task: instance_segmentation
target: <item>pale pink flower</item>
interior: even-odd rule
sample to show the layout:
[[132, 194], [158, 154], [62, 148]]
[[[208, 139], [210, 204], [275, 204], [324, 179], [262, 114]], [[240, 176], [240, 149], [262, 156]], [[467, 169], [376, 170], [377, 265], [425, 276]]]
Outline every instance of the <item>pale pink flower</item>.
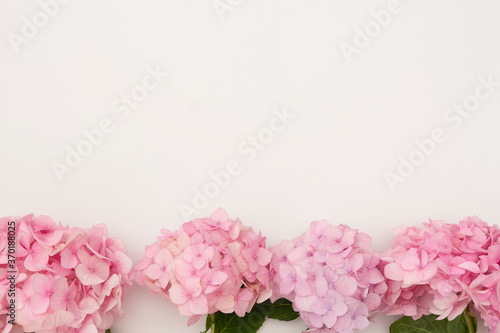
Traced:
[[16, 228], [16, 264], [18, 272], [16, 282], [18, 308], [15, 326], [6, 325], [1, 309], [5, 309], [9, 301], [4, 289], [7, 274], [5, 268], [0, 268], [0, 331], [16, 333], [25, 332], [33, 332], [104, 333], [111, 325], [115, 318], [123, 316], [122, 300], [126, 292], [131, 286], [131, 274], [132, 260], [126, 256], [126, 249], [120, 240], [107, 237], [106, 227], [102, 224], [89, 229], [68, 228], [55, 223], [47, 216], [36, 217], [31, 214], [22, 218], [10, 217], [0, 219], [0, 234], [6, 232], [7, 222], [14, 221]]
[[46, 312], [48, 308], [50, 303], [50, 299], [54, 293], [54, 286], [51, 280], [48, 276], [37, 273], [34, 273], [32, 280], [32, 286], [34, 293], [31, 299], [31, 309], [34, 314], [41, 314]]
[[41, 244], [45, 246], [53, 246], [59, 242], [63, 236], [64, 230], [55, 224], [51, 218], [47, 216], [43, 215], [33, 218], [33, 215], [29, 215], [28, 218], [27, 224], [34, 238]]
[[235, 307], [235, 312], [238, 316], [243, 317], [247, 311], [251, 302], [255, 299], [253, 290], [248, 289], [243, 289], [234, 297]]
[[499, 265], [500, 255], [500, 234], [498, 226], [489, 226], [475, 216], [466, 218], [456, 224], [448, 224], [441, 221], [430, 221], [421, 228], [411, 227], [401, 227], [396, 230], [392, 248], [387, 250], [382, 256], [382, 261], [389, 288], [385, 298], [387, 305], [385, 311], [389, 314], [411, 316], [416, 320], [423, 315], [436, 314], [441, 319], [453, 320], [469, 306], [474, 307], [481, 315], [493, 333], [500, 328], [498, 321], [500, 314], [500, 299], [497, 292], [500, 281], [500, 269]]
[[364, 329], [368, 323], [368, 318], [376, 314], [380, 307], [382, 298], [388, 289], [383, 276], [379, 268], [379, 256], [371, 247], [371, 240], [368, 235], [362, 234], [344, 225], [336, 226], [331, 226], [326, 220], [311, 222], [310, 230], [292, 241], [284, 241], [272, 249], [273, 253], [271, 264], [273, 275], [273, 299], [284, 298], [292, 301], [295, 310], [299, 312], [309, 328], [308, 333], [331, 332], [349, 333], [356, 329]]
[[246, 261], [251, 273], [256, 273], [260, 267], [264, 267], [269, 264], [272, 256], [272, 254], [268, 249], [260, 247], [258, 244], [254, 244], [253, 246], [242, 250], [241, 253]]
[[154, 258], [154, 263], [149, 266], [144, 270], [144, 274], [149, 278], [158, 280], [162, 288], [166, 287], [169, 281], [170, 272], [168, 268], [173, 259], [171, 254], [168, 250], [164, 248], [157, 253]]
[[96, 256], [92, 256], [82, 249], [78, 251], [78, 256], [81, 263], [76, 267], [75, 272], [78, 278], [79, 278], [83, 285], [90, 285], [99, 284], [105, 281], [109, 276], [109, 265], [105, 261], [101, 259]]
[[280, 278], [279, 283], [279, 289], [281, 294], [285, 295], [294, 292], [299, 296], [309, 296], [312, 291], [307, 281], [307, 272], [305, 268], [300, 266], [295, 267], [287, 264], [283, 264], [279, 266], [279, 274]]
[[208, 310], [208, 304], [205, 295], [202, 295], [202, 289], [199, 278], [188, 278], [182, 285], [178, 284], [174, 285], [169, 291], [170, 298], [174, 304], [178, 305], [182, 315], [199, 315], [206, 314]]
[[157, 242], [147, 247], [143, 259], [135, 266], [136, 280], [140, 285], [145, 285], [154, 293], [169, 299], [178, 306], [180, 313], [191, 317], [187, 324], [192, 325], [203, 315], [217, 312], [230, 313], [234, 312], [241, 317], [257, 302], [263, 302], [271, 296], [269, 267], [272, 254], [265, 246], [265, 238], [248, 227], [243, 226], [240, 220], [231, 220], [223, 208], [218, 208], [210, 217], [197, 219], [184, 223], [180, 229], [173, 232], [163, 229]]
[[74, 321], [74, 315], [70, 312], [62, 310], [57, 310], [46, 318], [42, 324], [43, 330], [39, 331], [41, 333], [52, 333], [67, 332], [71, 332], [72, 329], [68, 326]]
[[49, 258], [50, 253], [50, 249], [44, 246], [39, 243], [35, 242], [27, 249], [27, 255], [24, 261], [24, 265], [27, 270], [35, 272], [43, 270], [47, 266]]
[[183, 257], [186, 261], [191, 263], [195, 269], [199, 270], [209, 263], [212, 259], [214, 254], [214, 250], [213, 248], [201, 243], [202, 244], [195, 244], [191, 245], [191, 251], [185, 253]]
[[438, 268], [437, 263], [429, 260], [429, 254], [424, 250], [419, 251], [415, 248], [411, 248], [407, 252], [403, 253], [395, 258], [396, 262], [387, 264], [384, 270], [386, 276], [395, 281], [403, 281], [403, 287], [427, 283], [436, 275]]

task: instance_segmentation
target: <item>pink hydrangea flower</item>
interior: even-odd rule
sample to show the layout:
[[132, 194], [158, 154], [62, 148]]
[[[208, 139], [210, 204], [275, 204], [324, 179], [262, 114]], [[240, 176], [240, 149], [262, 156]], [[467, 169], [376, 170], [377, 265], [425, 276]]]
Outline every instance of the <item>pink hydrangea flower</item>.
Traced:
[[379, 255], [371, 249], [371, 237], [343, 225], [337, 226], [332, 226], [325, 220], [311, 223], [310, 230], [292, 241], [286, 240], [272, 248], [273, 256], [271, 260], [271, 268], [273, 276], [273, 299], [286, 298], [292, 302], [295, 310], [299, 312], [309, 328], [308, 332], [337, 332], [348, 333], [366, 328], [370, 317], [376, 314], [380, 307], [382, 298], [387, 290], [387, 286], [379, 267]]
[[479, 312], [492, 332], [500, 332], [500, 297], [500, 269], [499, 265], [500, 253], [500, 229], [496, 226], [490, 226], [475, 216], [468, 217], [456, 224], [447, 224], [442, 221], [430, 221], [421, 228], [411, 227], [400, 227], [396, 229], [392, 245], [382, 256], [382, 264], [389, 289], [384, 300], [386, 304], [385, 311], [389, 314], [411, 316], [416, 320], [423, 315], [434, 314], [440, 319], [448, 318], [452, 320], [462, 313], [469, 305]]
[[269, 267], [272, 255], [265, 245], [266, 239], [248, 227], [243, 226], [239, 219], [231, 220], [225, 210], [219, 208], [208, 218], [202, 218], [184, 223], [179, 231], [172, 232], [162, 229], [162, 234], [155, 243], [147, 247], [143, 258], [135, 267], [137, 283], [148, 287], [152, 292], [169, 299], [177, 305], [181, 314], [190, 317], [189, 324], [193, 324], [203, 315], [218, 312], [229, 313], [234, 312], [239, 316], [244, 316], [257, 301], [262, 302], [271, 296]]
[[[111, 326], [114, 319], [123, 315], [122, 300], [126, 292], [132, 285], [132, 261], [126, 254], [126, 249], [120, 240], [108, 237], [106, 226], [101, 224], [88, 229], [70, 228], [56, 224], [49, 216], [39, 216], [30, 215], [23, 217], [6, 217], [0, 219], [0, 332], [35, 332], [102, 333]], [[16, 322], [14, 326], [9, 324], [6, 310], [10, 300], [6, 292], [9, 283], [6, 265], [8, 248], [5, 243], [9, 222], [15, 221], [16, 231], [16, 297], [17, 301]]]

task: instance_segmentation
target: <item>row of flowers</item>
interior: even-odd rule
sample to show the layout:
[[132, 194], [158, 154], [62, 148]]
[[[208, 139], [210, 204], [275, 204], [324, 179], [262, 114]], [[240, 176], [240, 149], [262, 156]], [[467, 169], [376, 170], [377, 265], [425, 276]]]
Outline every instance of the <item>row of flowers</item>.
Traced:
[[[478, 312], [492, 332], [500, 332], [500, 229], [496, 226], [490, 226], [476, 217], [469, 217], [456, 224], [447, 224], [442, 221], [430, 221], [421, 227], [400, 227], [396, 229], [391, 248], [381, 254], [373, 250], [370, 236], [344, 225], [333, 226], [324, 220], [311, 223], [310, 229], [296, 239], [286, 240], [271, 248], [266, 247], [266, 238], [241, 223], [240, 219], [232, 220], [223, 209], [218, 209], [208, 218], [197, 219], [183, 224], [180, 230], [174, 232], [164, 229], [156, 242], [147, 247], [141, 261], [134, 266], [123, 243], [118, 239], [108, 237], [106, 226], [102, 224], [86, 229], [64, 227], [46, 216], [7, 217], [0, 219], [0, 332], [70, 332], [89, 333], [106, 332], [116, 318], [123, 316], [122, 301], [134, 281], [177, 305], [181, 314], [189, 317], [188, 324], [195, 324], [202, 316], [217, 313], [233, 313], [242, 318], [257, 304], [269, 300], [288, 299], [305, 322], [311, 333], [328, 332], [348, 333], [366, 328], [373, 317], [380, 313], [408, 316], [418, 319], [424, 315], [435, 314], [440, 319], [452, 320], [469, 308]], [[11, 307], [12, 275], [16, 271], [15, 287], [16, 307]], [[14, 259], [12, 248], [13, 238], [15, 242]]]

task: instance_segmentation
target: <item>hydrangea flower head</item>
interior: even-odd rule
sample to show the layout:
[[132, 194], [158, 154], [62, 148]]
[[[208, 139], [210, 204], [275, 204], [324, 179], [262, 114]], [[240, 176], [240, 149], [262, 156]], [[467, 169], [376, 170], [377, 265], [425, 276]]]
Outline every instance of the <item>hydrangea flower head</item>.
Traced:
[[309, 328], [308, 332], [338, 332], [347, 333], [366, 328], [369, 322], [369, 318], [377, 312], [381, 304], [381, 300], [387, 289], [383, 276], [378, 267], [379, 263], [379, 254], [372, 250], [370, 237], [344, 225], [332, 226], [325, 220], [313, 222], [308, 231], [292, 241], [286, 240], [272, 248], [273, 254], [271, 265], [273, 277], [273, 298], [285, 298], [291, 301], [295, 310], [299, 312]]
[[217, 312], [230, 313], [234, 312], [241, 317], [250, 310], [257, 301], [262, 302], [271, 295], [269, 266], [272, 254], [265, 246], [266, 239], [248, 227], [243, 226], [239, 219], [231, 220], [225, 210], [219, 208], [208, 218], [200, 218], [183, 224], [180, 230], [173, 232], [162, 230], [162, 234], [155, 243], [147, 247], [143, 258], [135, 267], [137, 283], [148, 287], [152, 292], [169, 299], [177, 305], [181, 314], [190, 317], [189, 324], [193, 324], [203, 315]]
[[475, 216], [466, 218], [456, 224], [447, 224], [438, 220], [425, 223], [422, 228], [410, 227], [400, 227], [396, 229], [392, 245], [382, 256], [382, 263], [389, 288], [385, 300], [387, 304], [386, 311], [389, 314], [411, 316], [416, 320], [423, 315], [436, 314], [439, 318], [453, 320], [465, 310], [469, 304], [478, 311], [492, 332], [500, 332], [500, 289], [500, 229], [496, 226], [490, 226]]
[[[123, 316], [122, 301], [125, 294], [132, 285], [131, 269], [132, 261], [126, 254], [126, 249], [120, 240], [108, 237], [106, 226], [102, 223], [89, 229], [69, 228], [56, 223], [48, 216], [35, 216], [31, 214], [24, 217], [6, 217], [0, 219], [0, 331], [5, 332], [35, 332], [102, 333], [111, 326], [115, 318]], [[9, 249], [7, 245], [8, 226], [11, 221], [15, 221], [16, 237], [15, 257], [16, 261], [16, 320], [14, 326], [8, 323], [7, 310], [10, 300], [8, 294], [10, 284], [8, 271], [12, 271], [11, 267], [7, 265]]]

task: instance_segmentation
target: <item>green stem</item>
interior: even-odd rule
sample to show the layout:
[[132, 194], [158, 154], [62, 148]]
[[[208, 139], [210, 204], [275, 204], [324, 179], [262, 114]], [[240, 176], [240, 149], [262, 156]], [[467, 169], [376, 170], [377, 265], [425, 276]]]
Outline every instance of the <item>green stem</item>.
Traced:
[[470, 315], [469, 308], [467, 307], [464, 312], [464, 316], [467, 323], [469, 333], [476, 333], [472, 320]]
[[211, 316], [212, 320], [211, 327], [211, 333], [215, 333], [215, 313], [212, 313]]

